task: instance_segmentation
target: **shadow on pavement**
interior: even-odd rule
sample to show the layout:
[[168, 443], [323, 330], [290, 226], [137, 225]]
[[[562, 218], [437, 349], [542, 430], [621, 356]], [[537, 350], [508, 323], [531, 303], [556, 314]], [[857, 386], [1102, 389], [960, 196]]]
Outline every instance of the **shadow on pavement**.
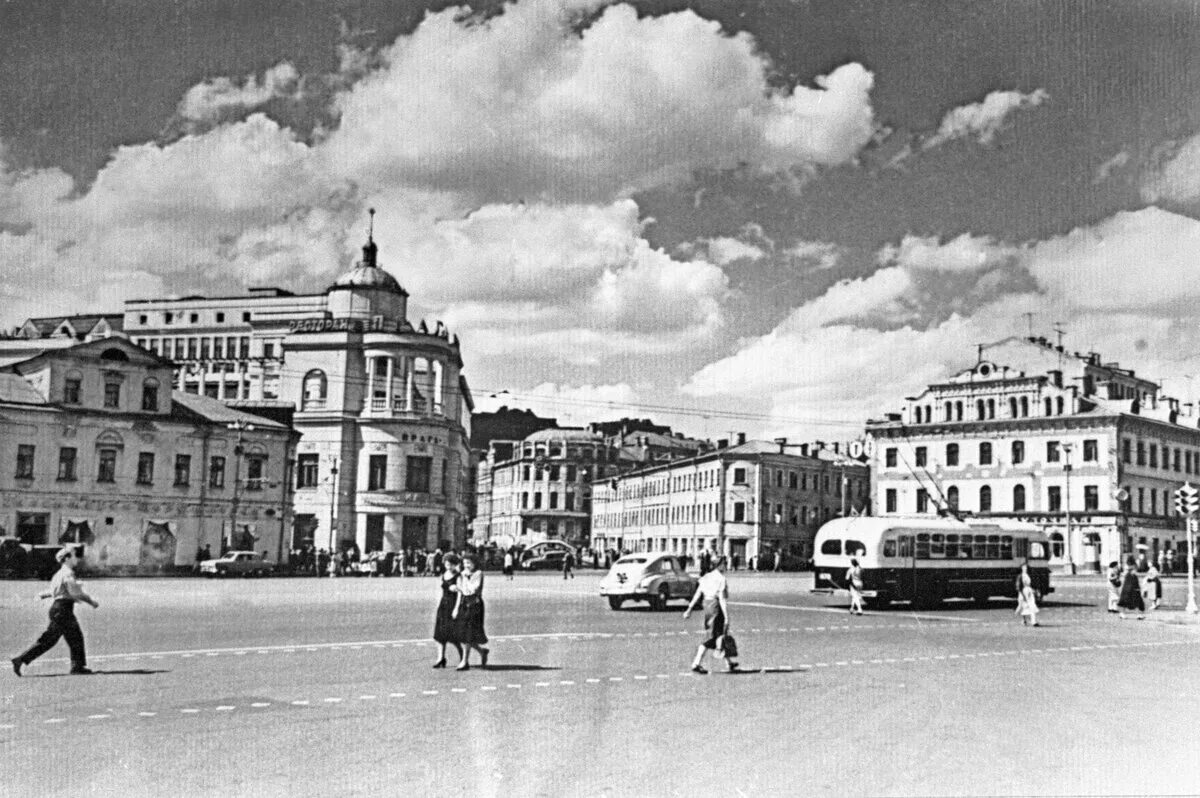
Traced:
[[95, 670], [90, 674], [72, 674], [68, 672], [41, 674], [24, 674], [22, 678], [38, 679], [67, 677], [82, 678], [89, 676], [130, 675], [151, 675], [172, 672], [168, 669], [163, 669], [159, 670], [151, 669], [128, 669], [126, 670]]

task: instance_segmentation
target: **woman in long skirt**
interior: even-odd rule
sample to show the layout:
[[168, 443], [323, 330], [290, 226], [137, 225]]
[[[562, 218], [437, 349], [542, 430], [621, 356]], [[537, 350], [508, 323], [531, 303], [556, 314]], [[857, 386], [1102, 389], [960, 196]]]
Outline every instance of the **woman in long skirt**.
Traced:
[[486, 668], [490, 651], [484, 645], [489, 641], [484, 629], [485, 610], [483, 598], [483, 576], [475, 555], [466, 553], [463, 558], [462, 571], [457, 582], [458, 598], [453, 613], [456, 623], [457, 639], [464, 647], [462, 659], [457, 669], [461, 671], [469, 670], [469, 656], [472, 649], [478, 652], [481, 666]]
[[1126, 610], [1137, 611], [1139, 620], [1144, 619], [1145, 605], [1136, 571], [1136, 561], [1131, 555], [1127, 560], [1118, 606], [1121, 619], [1126, 617]]
[[1021, 615], [1023, 625], [1039, 626], [1037, 615], [1039, 611], [1036, 600], [1036, 595], [1027, 563], [1023, 563], [1016, 581], [1018, 600], [1017, 612]]
[[1120, 591], [1122, 584], [1122, 572], [1118, 561], [1112, 561], [1108, 567], [1107, 575], [1108, 599], [1107, 609], [1109, 613], [1117, 614], [1119, 610], [1118, 605], [1120, 598]]
[[463, 650], [458, 640], [458, 629], [453, 614], [458, 598], [458, 581], [460, 570], [460, 561], [456, 554], [448, 554], [443, 561], [444, 570], [440, 582], [440, 600], [436, 611], [433, 638], [439, 647], [438, 658], [432, 668], [443, 668], [447, 665], [446, 654], [447, 645], [452, 645], [458, 653], [460, 662], [463, 661]]

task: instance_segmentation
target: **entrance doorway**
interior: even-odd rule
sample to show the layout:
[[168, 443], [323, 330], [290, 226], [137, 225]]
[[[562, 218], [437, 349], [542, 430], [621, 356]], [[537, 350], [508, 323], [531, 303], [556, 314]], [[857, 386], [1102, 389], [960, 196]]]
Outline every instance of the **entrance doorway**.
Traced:
[[404, 516], [402, 526], [402, 545], [405, 549], [412, 548], [424, 549], [427, 545], [428, 525], [428, 518], [424, 516]]
[[382, 550], [384, 537], [384, 522], [385, 516], [380, 514], [368, 514], [366, 518], [365, 552], [372, 552]]

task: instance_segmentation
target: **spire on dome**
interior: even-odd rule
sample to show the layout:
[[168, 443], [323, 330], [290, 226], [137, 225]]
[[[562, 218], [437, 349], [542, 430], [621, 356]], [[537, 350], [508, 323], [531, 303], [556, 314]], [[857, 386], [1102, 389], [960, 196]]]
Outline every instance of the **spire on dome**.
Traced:
[[362, 265], [369, 267], [377, 267], [377, 254], [378, 248], [373, 239], [373, 223], [375, 212], [375, 208], [370, 208], [369, 213], [370, 219], [369, 223], [368, 242], [363, 248], [363, 256]]

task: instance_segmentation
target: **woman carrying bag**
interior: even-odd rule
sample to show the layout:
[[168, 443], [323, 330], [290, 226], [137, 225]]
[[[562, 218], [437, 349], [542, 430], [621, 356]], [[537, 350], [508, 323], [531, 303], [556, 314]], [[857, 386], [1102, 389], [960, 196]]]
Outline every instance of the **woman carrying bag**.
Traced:
[[736, 644], [729, 633], [728, 596], [728, 587], [724, 572], [726, 565], [726, 557], [717, 557], [713, 562], [711, 570], [701, 577], [698, 587], [682, 616], [687, 619], [696, 605], [703, 599], [705, 611], [704, 627], [708, 634], [705, 640], [698, 646], [691, 668], [694, 673], [707, 674], [708, 670], [703, 667], [704, 656], [708, 650], [718, 651], [722, 645], [727, 665], [727, 671], [734, 672], [738, 670]]

